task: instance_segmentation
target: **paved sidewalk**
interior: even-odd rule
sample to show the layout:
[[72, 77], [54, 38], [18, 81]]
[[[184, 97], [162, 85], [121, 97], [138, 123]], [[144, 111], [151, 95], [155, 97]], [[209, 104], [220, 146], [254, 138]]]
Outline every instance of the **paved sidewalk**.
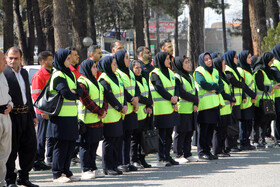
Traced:
[[[266, 149], [253, 151], [245, 151], [231, 154], [232, 156], [228, 158], [220, 158], [219, 160], [211, 161], [203, 161], [195, 163], [190, 163], [182, 165], [162, 168], [155, 167], [156, 159], [156, 155], [149, 155], [146, 160], [153, 165], [153, 168], [140, 170], [136, 172], [130, 172], [120, 176], [106, 176], [105, 178], [62, 184], [52, 182], [52, 176], [51, 171], [31, 172], [30, 175], [30, 180], [36, 184], [43, 186], [82, 186], [86, 187], [93, 186], [169, 186], [197, 186], [201, 187], [205, 186], [209, 187], [216, 186], [226, 187], [227, 186], [255, 186], [280, 186], [280, 148], [270, 148]], [[81, 169], [77, 166], [71, 168], [75, 176], [80, 176]], [[98, 168], [101, 168], [101, 162], [98, 162]], [[195, 146], [193, 152], [196, 154]]]

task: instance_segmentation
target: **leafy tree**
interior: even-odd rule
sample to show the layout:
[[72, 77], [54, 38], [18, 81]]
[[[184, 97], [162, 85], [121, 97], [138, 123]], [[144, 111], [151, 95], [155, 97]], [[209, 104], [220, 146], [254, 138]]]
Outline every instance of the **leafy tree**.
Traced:
[[278, 23], [278, 27], [277, 25], [276, 29], [272, 28], [268, 30], [267, 35], [268, 36], [265, 36], [262, 43], [262, 47], [263, 51], [267, 52], [272, 50], [272, 48], [276, 45], [280, 43], [280, 23]]

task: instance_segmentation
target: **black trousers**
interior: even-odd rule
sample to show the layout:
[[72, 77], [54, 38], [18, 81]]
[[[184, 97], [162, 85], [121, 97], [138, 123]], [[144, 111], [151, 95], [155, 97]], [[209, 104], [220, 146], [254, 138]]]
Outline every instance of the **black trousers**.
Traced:
[[240, 141], [240, 145], [245, 146], [251, 145], [250, 144], [250, 140], [249, 138], [251, 134], [252, 130], [252, 122], [253, 124], [252, 120], [241, 120], [240, 127], [240, 132], [239, 137]]
[[80, 149], [79, 154], [81, 162], [81, 167], [83, 172], [96, 170], [97, 169], [96, 164], [96, 153], [99, 143], [99, 142], [90, 143], [84, 142], [86, 143], [82, 142], [80, 144]]
[[262, 122], [257, 120], [255, 120], [253, 128], [253, 142], [256, 143], [261, 143], [259, 144], [265, 143], [265, 137], [267, 132], [267, 128], [269, 124], [270, 126], [271, 121]]
[[145, 155], [144, 154], [142, 150], [141, 143], [141, 139], [143, 130], [139, 128], [135, 129], [134, 129], [132, 134], [131, 143], [131, 147], [130, 154], [131, 162], [138, 162], [141, 155]]
[[213, 154], [215, 155], [223, 153], [223, 152], [225, 149], [225, 142], [227, 135], [227, 126], [218, 126], [214, 128], [213, 139], [212, 138]]
[[173, 143], [173, 151], [176, 157], [178, 158], [182, 156], [185, 158], [192, 156], [191, 149], [191, 145], [192, 141], [193, 131], [185, 132], [177, 132], [175, 131]]
[[280, 141], [280, 98], [278, 97], [276, 98], [275, 99], [275, 104], [277, 115], [277, 117], [273, 124], [274, 128], [274, 140], [277, 144], [277, 141]]
[[66, 140], [54, 139], [55, 145], [54, 144], [53, 157], [52, 167], [53, 177], [54, 179], [58, 178], [63, 174], [67, 175], [66, 176], [66, 177], [70, 177], [73, 175], [71, 171], [70, 170], [71, 159], [74, 151], [76, 141], [73, 140], [73, 141]]
[[124, 165], [128, 165], [130, 162], [130, 153], [131, 141], [133, 130], [134, 129], [124, 129], [123, 137], [122, 148], [122, 163], [120, 164]]
[[46, 134], [48, 122], [49, 121], [43, 118], [42, 118], [41, 114], [37, 114], [38, 125], [37, 128], [37, 152], [35, 162], [37, 162], [44, 161], [45, 157], [45, 152], [46, 140], [47, 142], [47, 158], [48, 162], [52, 162], [52, 157], [54, 142], [53, 138], [46, 138]]
[[159, 130], [159, 151], [157, 155], [158, 159], [158, 161], [169, 161], [171, 157], [170, 156], [170, 152], [172, 141], [172, 136], [173, 128], [158, 128]]
[[197, 128], [198, 132], [198, 139], [197, 144], [198, 156], [206, 154], [206, 155], [210, 155], [211, 154], [210, 149], [211, 151], [211, 145], [214, 129], [216, 125], [216, 124], [199, 123]]
[[18, 155], [19, 161], [20, 168], [19, 172], [19, 177], [25, 179], [29, 179], [29, 172], [32, 168], [34, 163], [36, 152], [36, 146], [37, 146], [35, 129], [32, 118], [30, 114], [16, 114], [10, 113], [12, 124], [12, 150], [6, 165], [7, 168], [6, 179], [7, 184], [15, 184], [16, 179], [17, 175], [14, 171], [15, 169], [15, 161]]
[[102, 146], [102, 163], [103, 169], [116, 169], [119, 164], [119, 158], [121, 154], [121, 151], [122, 137], [104, 137], [103, 143]]

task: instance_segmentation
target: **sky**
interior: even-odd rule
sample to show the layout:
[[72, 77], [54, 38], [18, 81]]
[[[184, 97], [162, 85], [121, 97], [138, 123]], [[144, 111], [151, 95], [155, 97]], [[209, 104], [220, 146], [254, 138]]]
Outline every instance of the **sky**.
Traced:
[[[238, 22], [237, 19], [242, 19], [242, 0], [225, 0], [225, 3], [227, 3], [230, 5], [229, 9], [226, 9], [225, 12], [226, 23], [234, 22]], [[205, 18], [205, 28], [210, 28], [213, 23], [218, 22], [222, 22], [222, 15], [219, 15], [215, 13], [215, 11], [209, 8], [206, 8], [204, 12]], [[182, 15], [179, 17], [179, 21], [184, 19], [184, 17], [188, 17], [189, 15], [189, 9], [187, 5]]]

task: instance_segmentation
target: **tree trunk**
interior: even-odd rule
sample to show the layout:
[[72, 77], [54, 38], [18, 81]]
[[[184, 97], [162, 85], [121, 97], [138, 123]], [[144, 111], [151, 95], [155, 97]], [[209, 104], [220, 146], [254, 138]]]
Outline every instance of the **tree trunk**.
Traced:
[[66, 0], [53, 0], [53, 22], [54, 30], [55, 46], [55, 50], [57, 50], [60, 48], [65, 48], [69, 46], [70, 44], [68, 33], [68, 26], [67, 22], [68, 14], [67, 4]]
[[41, 18], [40, 13], [39, 11], [38, 0], [33, 0], [33, 8], [34, 16], [36, 27], [37, 37], [38, 53], [40, 53], [40, 52], [45, 50], [46, 48], [45, 42], [45, 38], [42, 28]]
[[83, 60], [87, 58], [87, 47], [83, 45], [82, 41], [87, 35], [87, 13], [84, 9], [84, 7], [83, 2], [82, 4], [80, 0], [71, 0], [72, 7], [71, 8], [71, 17], [73, 22], [72, 26], [73, 30], [73, 34], [74, 38], [75, 46], [79, 53], [80, 59]]
[[27, 49], [26, 36], [23, 28], [23, 24], [22, 19], [19, 8], [19, 0], [14, 0], [14, 9], [17, 28], [17, 34], [19, 45], [23, 53], [23, 64], [27, 65]]
[[251, 31], [249, 15], [249, 9], [248, 0], [243, 0], [243, 5], [242, 28], [242, 32], [243, 46], [243, 50], [249, 50], [252, 55], [253, 53], [253, 46], [252, 42]]
[[199, 54], [200, 55], [204, 50], [204, 4], [205, 4], [204, 0], [189, 0], [189, 17], [190, 21], [189, 23], [190, 27], [189, 34], [189, 39], [190, 47], [189, 45], [190, 55], [191, 61], [193, 65], [193, 68], [197, 67]]
[[8, 51], [7, 50], [14, 45], [13, 24], [14, 23], [13, 18], [13, 1], [9, 0], [3, 0], [3, 30], [4, 39], [4, 51]]
[[[155, 11], [156, 15], [156, 43], [157, 41], [156, 46], [156, 50], [155, 54], [156, 53], [160, 52], [160, 40], [159, 25], [159, 10], [158, 6], [156, 8], [156, 13]], [[158, 0], [157, 1], [157, 6], [159, 3]]]
[[34, 19], [32, 7], [33, 7], [32, 0], [27, 0], [27, 8], [28, 26], [28, 31], [29, 33], [27, 47], [26, 46], [27, 50], [27, 60], [26, 58], [28, 65], [33, 65], [34, 63], [34, 50], [35, 40], [34, 23]]
[[223, 32], [223, 37], [224, 51], [225, 53], [227, 50], [227, 45], [226, 30], [225, 15], [224, 0], [221, 1], [222, 5], [222, 18]]
[[94, 0], [88, 0], [88, 25], [87, 23], [88, 30], [87, 28], [88, 32], [87, 35], [91, 37], [93, 41], [93, 45], [96, 45], [97, 43], [96, 39], [96, 35], [95, 18], [95, 10], [94, 12], [95, 7]]
[[150, 18], [148, 5], [147, 0], [144, 0], [144, 20], [145, 36], [145, 46], [149, 48], [150, 48], [150, 38], [149, 33], [150, 35], [149, 30], [149, 20]]
[[279, 22], [279, 6], [277, 0], [270, 0], [271, 2], [271, 8], [272, 6], [271, 11], [273, 22], [273, 28], [277, 29], [276, 28]]
[[137, 48], [141, 46], [145, 46], [144, 35], [143, 29], [144, 27], [143, 9], [143, 1], [141, 0], [134, 0], [134, 15], [133, 19], [134, 33], [134, 58], [136, 58], [136, 54]]
[[179, 9], [178, 11], [179, 7], [178, 0], [175, 0], [175, 6], [176, 6], [174, 10], [176, 11], [174, 12], [175, 18], [175, 31], [174, 35], [175, 43], [175, 56], [179, 56], [179, 50], [178, 35], [178, 13]]
[[259, 54], [257, 55], [261, 55], [262, 53], [261, 44], [263, 41], [264, 35], [265, 37], [267, 33], [266, 22], [265, 9], [264, 4], [262, 0], [249, 0], [249, 9], [250, 23], [252, 36], [253, 46], [254, 55]]

